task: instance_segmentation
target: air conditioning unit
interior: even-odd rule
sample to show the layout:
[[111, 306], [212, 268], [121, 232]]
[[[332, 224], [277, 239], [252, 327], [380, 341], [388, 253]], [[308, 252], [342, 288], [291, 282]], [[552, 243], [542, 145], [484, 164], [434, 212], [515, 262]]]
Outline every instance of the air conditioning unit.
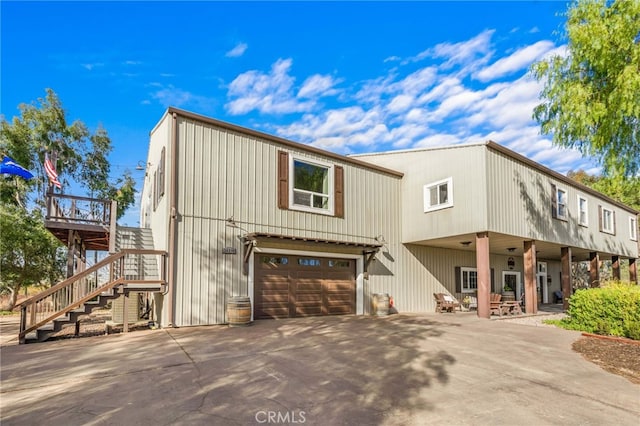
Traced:
[[[144, 308], [143, 293], [141, 292], [129, 292], [129, 298], [127, 301], [127, 308], [126, 317], [129, 324], [135, 323], [140, 321], [140, 315]], [[119, 297], [112, 301], [112, 305], [111, 310], [112, 318], [111, 322], [114, 324], [124, 324], [124, 296], [122, 293]]]

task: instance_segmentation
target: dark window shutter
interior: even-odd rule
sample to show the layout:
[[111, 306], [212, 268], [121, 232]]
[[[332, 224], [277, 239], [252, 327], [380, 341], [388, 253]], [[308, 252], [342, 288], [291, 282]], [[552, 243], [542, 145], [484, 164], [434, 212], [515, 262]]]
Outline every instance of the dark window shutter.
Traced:
[[491, 287], [495, 293], [501, 293], [502, 288], [496, 288], [495, 276], [495, 272], [494, 268], [490, 268], [490, 272], [491, 276], [490, 277], [491, 283]]
[[278, 151], [278, 207], [281, 209], [289, 209], [289, 185], [288, 181], [289, 177], [289, 164], [288, 153], [284, 151]]
[[598, 207], [598, 212], [599, 230], [602, 231], [603, 231], [603, 216], [602, 207], [600, 204]]
[[335, 217], [344, 218], [344, 170], [342, 166], [334, 166], [334, 213]]
[[557, 186], [554, 184], [552, 184], [552, 198], [551, 196], [552, 202], [552, 218], [557, 218], [558, 203], [557, 202]]
[[455, 267], [454, 269], [455, 277], [455, 281], [456, 291], [457, 293], [461, 293], [462, 292], [461, 273], [461, 267]]
[[163, 147], [161, 153], [161, 157], [158, 171], [159, 175], [159, 190], [158, 188], [159, 194], [159, 198], [160, 198], [164, 195], [165, 191], [165, 161], [166, 163], [165, 147]]

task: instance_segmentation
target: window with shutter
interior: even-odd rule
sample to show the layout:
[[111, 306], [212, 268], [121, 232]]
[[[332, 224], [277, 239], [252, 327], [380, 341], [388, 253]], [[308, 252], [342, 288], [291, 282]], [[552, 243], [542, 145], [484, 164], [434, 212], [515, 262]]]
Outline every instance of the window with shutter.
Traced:
[[310, 160], [290, 154], [284, 151], [278, 151], [278, 206], [282, 209], [298, 210], [335, 216], [340, 218], [344, 217], [344, 168], [316, 160]]

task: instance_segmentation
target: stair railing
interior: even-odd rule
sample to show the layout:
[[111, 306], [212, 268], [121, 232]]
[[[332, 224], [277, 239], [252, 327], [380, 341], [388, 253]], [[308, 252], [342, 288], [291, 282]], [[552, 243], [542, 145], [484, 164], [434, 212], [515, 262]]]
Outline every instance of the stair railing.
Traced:
[[[63, 315], [117, 286], [129, 283], [140, 284], [166, 284], [165, 274], [166, 268], [166, 252], [154, 250], [125, 249], [109, 256], [87, 269], [18, 304], [21, 310], [19, 342], [23, 343], [27, 334]], [[156, 267], [150, 275], [142, 265], [151, 263], [149, 257], [155, 258]]]

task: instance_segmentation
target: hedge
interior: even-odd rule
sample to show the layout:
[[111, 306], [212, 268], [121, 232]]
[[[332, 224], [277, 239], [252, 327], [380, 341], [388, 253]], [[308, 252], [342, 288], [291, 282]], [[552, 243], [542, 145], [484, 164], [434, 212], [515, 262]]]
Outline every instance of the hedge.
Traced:
[[604, 287], [579, 290], [569, 299], [569, 308], [567, 312], [568, 316], [559, 322], [564, 328], [604, 335], [626, 337], [636, 340], [640, 340], [640, 286], [631, 283], [617, 281], [606, 284]]

